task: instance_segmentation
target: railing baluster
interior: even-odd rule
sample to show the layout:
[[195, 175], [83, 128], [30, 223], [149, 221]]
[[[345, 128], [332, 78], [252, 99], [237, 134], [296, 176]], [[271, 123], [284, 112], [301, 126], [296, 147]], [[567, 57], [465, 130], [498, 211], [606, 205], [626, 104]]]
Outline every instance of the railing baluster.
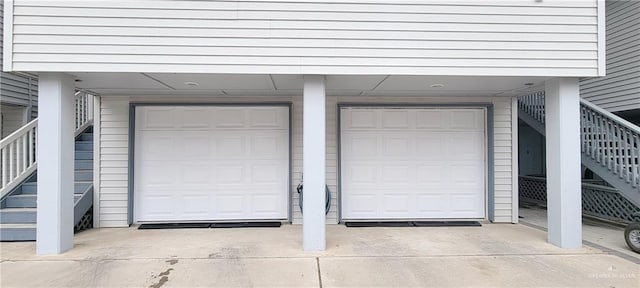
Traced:
[[21, 142], [21, 138], [19, 138], [14, 142], [15, 144], [15, 165], [16, 175], [20, 175], [22, 167], [22, 164], [20, 160], [21, 156], [20, 154]]
[[627, 174], [625, 170], [626, 168], [626, 154], [624, 150], [625, 148], [624, 141], [626, 132], [623, 129], [623, 128], [616, 124], [616, 128], [618, 135], [617, 143], [618, 149], [619, 169], [621, 178], [625, 179], [626, 182], [626, 176]]
[[15, 151], [14, 150], [15, 142], [13, 142], [9, 144], [9, 178], [11, 182], [13, 180], [15, 175], [15, 171], [14, 160], [15, 160], [14, 155]]
[[28, 156], [29, 168], [33, 162], [33, 153], [34, 155], [33, 146], [33, 130], [31, 129], [27, 132], [29, 141], [28, 143], [29, 147], [28, 148]]
[[633, 158], [632, 160], [635, 166], [635, 169], [633, 169], [633, 187], [637, 187], [640, 186], [640, 137], [636, 134], [631, 138], [632, 140], [631, 147], [633, 150], [631, 154], [632, 156], [633, 154]]
[[9, 158], [7, 154], [9, 154], [6, 152], [8, 152], [6, 148], [2, 148], [2, 184], [3, 188], [9, 181], [8, 178], [8, 171], [7, 169], [9, 165], [8, 164], [8, 160]]
[[26, 134], [22, 136], [22, 160], [23, 166], [22, 164], [23, 170], [20, 172], [24, 172], [29, 167], [27, 157], [28, 159], [28, 149], [27, 151], [28, 145], [28, 134], [27, 136]]
[[[640, 188], [640, 130], [632, 124], [582, 99], [580, 104], [581, 142], [580, 150], [584, 157], [588, 157], [597, 163], [636, 188]], [[545, 115], [544, 91], [540, 91], [518, 97], [518, 108], [543, 124]]]
[[[38, 136], [37, 125], [37, 118], [8, 136], [0, 140], [0, 166], [0, 197], [4, 197], [9, 190], [19, 181], [21, 181], [20, 177], [24, 177], [25, 173], [33, 171], [37, 162], [37, 140]], [[81, 91], [76, 93], [75, 102], [75, 120], [76, 134], [82, 131], [79, 130], [87, 127], [94, 120], [91, 113], [93, 108], [92, 103], [93, 96], [85, 92]]]

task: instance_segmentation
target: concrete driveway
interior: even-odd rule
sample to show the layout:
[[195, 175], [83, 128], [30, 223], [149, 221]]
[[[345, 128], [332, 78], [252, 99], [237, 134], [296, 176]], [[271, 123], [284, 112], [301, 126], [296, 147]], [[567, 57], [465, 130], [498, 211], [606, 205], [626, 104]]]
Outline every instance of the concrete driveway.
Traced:
[[50, 256], [36, 256], [34, 242], [1, 244], [1, 287], [253, 287], [458, 287], [462, 286], [497, 287], [640, 287], [640, 268], [638, 264], [588, 246], [573, 250], [561, 249], [547, 243], [545, 232], [524, 225], [502, 224], [483, 224], [483, 227], [417, 228], [347, 228], [341, 225], [327, 226], [327, 251], [319, 253], [302, 252], [301, 225], [286, 225], [280, 228], [154, 230], [118, 229], [93, 229], [76, 235], [74, 249], [62, 255]]

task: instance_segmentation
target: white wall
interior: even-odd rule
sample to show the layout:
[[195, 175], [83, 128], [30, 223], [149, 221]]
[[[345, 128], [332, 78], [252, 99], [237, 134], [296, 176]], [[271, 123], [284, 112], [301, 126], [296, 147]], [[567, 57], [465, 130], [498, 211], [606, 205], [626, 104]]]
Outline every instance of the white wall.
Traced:
[[[512, 170], [512, 127], [511, 98], [458, 98], [454, 97], [438, 98], [396, 97], [347, 97], [327, 96], [327, 134], [326, 181], [332, 193], [332, 204], [331, 211], [327, 216], [327, 223], [337, 223], [337, 125], [336, 121], [337, 103], [406, 103], [423, 104], [477, 102], [494, 103], [494, 111], [495, 183], [495, 222], [512, 222], [512, 173], [517, 172]], [[127, 227], [128, 175], [128, 118], [130, 101], [141, 102], [176, 102], [175, 98], [138, 96], [134, 97], [101, 96], [100, 145], [100, 179], [98, 200], [100, 204], [99, 223], [101, 227]], [[271, 97], [267, 100], [263, 97], [212, 97], [200, 98], [188, 97], [178, 102], [207, 103], [243, 102], [254, 103], [270, 101], [275, 102], [292, 102], [293, 115], [292, 188], [293, 193], [292, 206], [294, 223], [301, 223], [301, 215], [295, 187], [300, 180], [302, 171], [302, 96], [292, 97]]]
[[582, 79], [580, 83], [581, 97], [611, 112], [640, 109], [640, 63], [640, 27], [640, 1], [607, 1], [606, 12], [606, 50], [607, 58], [606, 77]]
[[531, 0], [470, 0], [362, 1], [340, 0], [171, 1], [54, 1], [13, 0], [13, 23], [4, 23], [13, 34], [7, 46], [13, 49], [10, 69], [21, 71], [154, 72], [298, 74], [384, 74], [429, 75], [598, 76], [598, 22], [596, 0], [535, 1]]

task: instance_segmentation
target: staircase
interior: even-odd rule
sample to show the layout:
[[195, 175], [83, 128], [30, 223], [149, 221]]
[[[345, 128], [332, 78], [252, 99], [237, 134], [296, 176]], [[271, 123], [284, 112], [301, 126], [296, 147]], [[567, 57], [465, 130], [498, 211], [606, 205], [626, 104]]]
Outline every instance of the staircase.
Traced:
[[[26, 181], [13, 190], [10, 194], [1, 201], [0, 210], [0, 241], [27, 241], [36, 239], [36, 215], [37, 193], [37, 176], [35, 173]], [[75, 141], [75, 146], [76, 150], [75, 154], [74, 221], [74, 225], [78, 224], [83, 216], [91, 207], [93, 203], [93, 135], [90, 128], [85, 132], [80, 134]]]
[[[31, 241], [36, 240], [37, 177], [36, 145], [37, 137], [37, 119], [0, 141], [0, 241]], [[93, 108], [91, 101], [92, 95], [79, 91], [76, 95], [76, 122], [74, 188], [74, 223], [77, 231], [86, 225], [87, 217], [91, 217], [93, 201], [93, 137], [91, 112]]]
[[[581, 146], [582, 164], [618, 190], [618, 193], [636, 206], [640, 208], [640, 128], [609, 112], [583, 99], [580, 104], [581, 126]], [[519, 118], [539, 133], [545, 136], [545, 115], [544, 92], [537, 92], [519, 98], [518, 104], [519, 110]]]

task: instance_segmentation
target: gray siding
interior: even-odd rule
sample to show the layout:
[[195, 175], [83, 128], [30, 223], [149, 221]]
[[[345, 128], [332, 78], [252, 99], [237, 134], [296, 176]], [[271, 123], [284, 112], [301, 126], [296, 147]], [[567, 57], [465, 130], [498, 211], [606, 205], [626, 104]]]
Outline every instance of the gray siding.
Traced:
[[[337, 223], [337, 187], [338, 171], [336, 105], [340, 103], [413, 103], [417, 104], [460, 103], [476, 103], [481, 102], [494, 103], [494, 160], [495, 222], [512, 222], [513, 184], [513, 162], [512, 148], [513, 118], [511, 99], [506, 97], [484, 98], [477, 97], [473, 98], [451, 97], [442, 98], [408, 97], [327, 96], [326, 165], [326, 182], [332, 192], [332, 206], [327, 218], [327, 223]], [[100, 102], [100, 137], [99, 141], [100, 161], [100, 175], [98, 200], [99, 206], [99, 223], [101, 227], [128, 227], [128, 140], [129, 102], [156, 102], [170, 103], [176, 101], [198, 103], [209, 102], [213, 103], [238, 102], [254, 103], [265, 102], [265, 97], [215, 97], [198, 98], [182, 97], [177, 100], [148, 96], [125, 97], [121, 96], [102, 96]], [[292, 102], [292, 131], [293, 135], [292, 156], [292, 192], [301, 179], [302, 173], [302, 96], [272, 97], [268, 101], [281, 102]], [[298, 203], [298, 194], [294, 192], [291, 201], [294, 223], [301, 223], [302, 217]]]
[[17, 130], [25, 124], [25, 118], [26, 108], [21, 106], [5, 105], [0, 105], [0, 123], [1, 121], [0, 130], [0, 138], [4, 138], [12, 133]]
[[294, 0], [220, 1], [41, 1], [15, 0], [13, 31], [13, 71], [160, 72], [298, 74], [397, 74], [420, 75], [483, 75], [598, 76], [598, 21], [596, 0], [564, 1], [503, 0], [469, 1], [428, 0], [412, 1]]
[[37, 110], [38, 90], [37, 79], [32, 77], [27, 77], [12, 73], [0, 72], [0, 94], [2, 98], [1, 102], [7, 104], [23, 106], [28, 107], [32, 104], [32, 111], [34, 119], [37, 115]]
[[[0, 103], [5, 104], [15, 105], [28, 107], [32, 104], [32, 118], [37, 117], [37, 79], [26, 77], [12, 73], [0, 72]], [[0, 70], [2, 70], [2, 61], [4, 53], [3, 42], [4, 3], [0, 0]]]
[[585, 79], [581, 80], [581, 93], [582, 97], [609, 111], [621, 111], [635, 109], [640, 109], [640, 1], [608, 1], [606, 8], [607, 12], [606, 23], [606, 45], [607, 60], [606, 77]]

